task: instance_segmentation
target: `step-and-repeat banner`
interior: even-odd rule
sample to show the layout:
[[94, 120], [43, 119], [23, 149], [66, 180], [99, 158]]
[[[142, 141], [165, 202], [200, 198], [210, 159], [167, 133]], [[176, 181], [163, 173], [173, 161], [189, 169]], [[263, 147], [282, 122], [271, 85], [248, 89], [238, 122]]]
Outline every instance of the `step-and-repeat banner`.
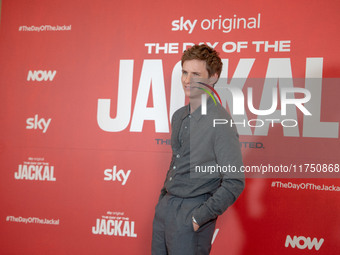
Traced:
[[217, 88], [223, 103], [233, 116], [233, 122], [220, 121], [219, 125], [235, 125], [239, 133], [247, 179], [245, 190], [235, 204], [219, 218], [213, 240], [212, 254], [338, 254], [340, 250], [340, 159], [339, 121], [340, 70], [339, 1], [327, 1], [176, 1], [131, 0], [125, 1], [62, 0], [58, 1], [29, 0], [5, 0], [1, 2], [0, 49], [0, 170], [0, 254], [150, 254], [151, 239], [154, 210], [170, 161], [170, 120], [174, 111], [186, 103], [181, 87], [181, 53], [195, 43], [204, 43], [219, 51], [224, 64], [221, 77], [226, 88]]

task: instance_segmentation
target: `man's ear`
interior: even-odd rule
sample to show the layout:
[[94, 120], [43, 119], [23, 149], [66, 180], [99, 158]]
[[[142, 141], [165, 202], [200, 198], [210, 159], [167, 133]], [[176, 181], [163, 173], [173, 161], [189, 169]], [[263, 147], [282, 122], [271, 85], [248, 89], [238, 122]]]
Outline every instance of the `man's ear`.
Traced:
[[209, 84], [213, 86], [215, 85], [215, 84], [218, 80], [218, 74], [217, 73], [213, 74], [212, 76], [210, 76], [209, 80]]

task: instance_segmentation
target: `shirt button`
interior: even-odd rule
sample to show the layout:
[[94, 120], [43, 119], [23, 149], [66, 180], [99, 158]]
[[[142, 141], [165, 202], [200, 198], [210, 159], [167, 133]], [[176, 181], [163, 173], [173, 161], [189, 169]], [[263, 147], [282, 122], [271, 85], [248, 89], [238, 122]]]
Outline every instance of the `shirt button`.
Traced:
[[180, 158], [180, 154], [177, 154], [176, 157], [179, 158]]
[[183, 127], [186, 129], [187, 129], [187, 126]]
[[173, 166], [173, 169], [176, 169], [176, 166]]
[[172, 181], [172, 177], [170, 177], [169, 180]]

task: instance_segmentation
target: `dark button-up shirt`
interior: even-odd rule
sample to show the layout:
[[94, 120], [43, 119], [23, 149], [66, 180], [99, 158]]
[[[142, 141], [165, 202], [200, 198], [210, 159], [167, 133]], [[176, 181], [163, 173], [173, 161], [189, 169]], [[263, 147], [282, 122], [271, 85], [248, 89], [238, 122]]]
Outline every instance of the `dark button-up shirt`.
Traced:
[[[165, 182], [161, 191], [160, 200], [166, 193], [183, 198], [195, 197], [205, 194], [211, 195], [206, 202], [194, 210], [193, 215], [195, 219], [200, 226], [221, 214], [230, 206], [231, 206], [244, 189], [244, 174], [239, 171], [242, 164], [242, 158], [238, 136], [235, 126], [231, 127], [230, 124], [231, 118], [227, 111], [219, 104], [216, 105], [210, 97], [207, 101], [207, 115], [201, 115], [201, 107], [197, 108], [191, 115], [189, 105], [182, 107], [174, 113], [171, 123], [172, 131], [171, 140], [172, 152], [172, 158]], [[214, 119], [220, 119], [227, 120], [228, 124], [212, 126]], [[236, 170], [237, 172], [228, 171], [228, 167]]]

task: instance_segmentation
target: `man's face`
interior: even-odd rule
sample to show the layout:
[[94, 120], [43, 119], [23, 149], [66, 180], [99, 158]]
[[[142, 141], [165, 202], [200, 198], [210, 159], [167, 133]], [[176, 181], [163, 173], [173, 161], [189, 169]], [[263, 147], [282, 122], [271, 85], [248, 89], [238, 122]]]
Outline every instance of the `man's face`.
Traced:
[[206, 65], [205, 61], [201, 60], [197, 60], [195, 59], [193, 60], [187, 60], [183, 63], [182, 70], [182, 85], [184, 90], [185, 96], [191, 98], [195, 98], [199, 96], [203, 93], [203, 91], [199, 89], [193, 87], [198, 87], [198, 84], [194, 83], [194, 81], [202, 79], [208, 79], [209, 77], [208, 72], [206, 69]]
[[[204, 94], [204, 91], [196, 87], [202, 87], [204, 86], [196, 82], [198, 81], [208, 83], [209, 76], [208, 72], [206, 68], [206, 62], [202, 60], [199, 60], [196, 59], [192, 60], [187, 60], [183, 63], [182, 70], [182, 77], [181, 77], [183, 89], [186, 97], [188, 97], [192, 99], [200, 97], [203, 92]], [[211, 77], [212, 79], [216, 79], [217, 75], [216, 74]]]

